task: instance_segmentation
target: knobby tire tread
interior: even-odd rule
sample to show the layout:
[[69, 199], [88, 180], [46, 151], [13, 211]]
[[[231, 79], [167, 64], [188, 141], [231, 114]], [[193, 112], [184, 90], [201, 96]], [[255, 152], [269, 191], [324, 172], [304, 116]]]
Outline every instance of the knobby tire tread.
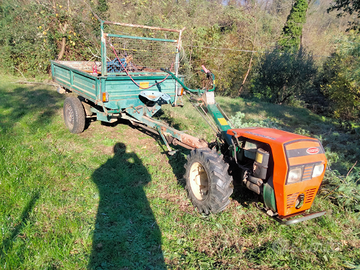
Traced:
[[[199, 212], [207, 214], [212, 213], [218, 213], [224, 210], [230, 202], [229, 196], [233, 193], [232, 178], [228, 173], [229, 165], [224, 162], [223, 158], [216, 153], [216, 151], [208, 149], [196, 149], [191, 151], [190, 155], [186, 158], [188, 162], [185, 165], [186, 172], [185, 176], [186, 182], [186, 188], [190, 199]], [[189, 175], [191, 166], [195, 162], [200, 162], [206, 171], [208, 176], [209, 186], [209, 191], [205, 199], [199, 200], [195, 197], [191, 189]]]

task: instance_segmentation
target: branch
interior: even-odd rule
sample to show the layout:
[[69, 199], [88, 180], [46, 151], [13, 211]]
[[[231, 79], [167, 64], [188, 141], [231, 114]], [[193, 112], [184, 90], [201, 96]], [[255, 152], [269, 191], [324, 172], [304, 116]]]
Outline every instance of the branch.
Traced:
[[15, 81], [17, 82], [13, 82], [11, 83], [24, 84], [29, 84], [42, 85], [46, 85], [53, 86], [57, 87], [58, 85], [54, 83], [44, 83], [38, 82], [22, 81]]
[[26, 81], [26, 78], [20, 70], [14, 66], [12, 67], [17, 70], [22, 76]]
[[356, 161], [348, 172], [346, 176], [346, 178], [347, 178], [357, 163], [357, 161]]
[[255, 27], [254, 40], [252, 41], [249, 39], [252, 45], [252, 52], [248, 67], [248, 69], [245, 75], [242, 83], [238, 92], [238, 95], [239, 97], [243, 89], [245, 83], [250, 72], [252, 66], [252, 62], [254, 54], [254, 50], [255, 46], [254, 44], [256, 39], [257, 27], [257, 23], [256, 21]]

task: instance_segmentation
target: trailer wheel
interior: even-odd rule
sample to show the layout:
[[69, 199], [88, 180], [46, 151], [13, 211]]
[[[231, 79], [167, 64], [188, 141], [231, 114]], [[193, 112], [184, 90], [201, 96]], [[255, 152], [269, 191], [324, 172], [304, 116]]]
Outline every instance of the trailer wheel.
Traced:
[[233, 191], [232, 178], [228, 173], [228, 169], [229, 165], [225, 163], [223, 159], [216, 152], [209, 149], [196, 149], [191, 151], [187, 158], [187, 162], [185, 165], [186, 172], [185, 176], [188, 195], [193, 204], [198, 210], [201, 213], [209, 214], [210, 212], [217, 213], [223, 211], [230, 202], [229, 198]]
[[64, 120], [65, 124], [70, 131], [71, 133], [75, 133], [75, 134], [83, 132], [85, 127], [85, 114], [83, 106], [79, 99], [75, 97], [71, 96], [65, 99], [63, 108], [63, 112]]

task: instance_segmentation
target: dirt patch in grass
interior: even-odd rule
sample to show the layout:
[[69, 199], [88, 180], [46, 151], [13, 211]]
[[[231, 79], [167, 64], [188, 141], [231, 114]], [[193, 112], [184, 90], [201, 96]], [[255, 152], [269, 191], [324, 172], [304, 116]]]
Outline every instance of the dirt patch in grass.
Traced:
[[178, 208], [181, 213], [184, 213], [193, 214], [194, 207], [193, 206], [187, 199], [187, 196], [181, 195], [171, 194], [173, 193], [169, 190], [164, 190], [161, 192], [158, 193], [160, 194], [155, 194], [151, 196], [149, 196], [149, 200], [151, 198], [160, 198], [168, 201], [174, 204]]

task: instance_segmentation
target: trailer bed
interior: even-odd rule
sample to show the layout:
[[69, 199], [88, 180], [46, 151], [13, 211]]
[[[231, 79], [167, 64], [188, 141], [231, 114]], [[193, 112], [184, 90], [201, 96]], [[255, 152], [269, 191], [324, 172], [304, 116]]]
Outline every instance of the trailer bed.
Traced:
[[[51, 61], [52, 79], [65, 89], [72, 91], [96, 104], [102, 105], [111, 110], [116, 110], [120, 111], [129, 107], [135, 107], [143, 104], [138, 95], [143, 91], [150, 91], [159, 92], [167, 94], [171, 97], [171, 102], [175, 101], [176, 86], [177, 82], [165, 72], [150, 72], [146, 71], [138, 72], [133, 72], [128, 74], [124, 72], [120, 73], [107, 74], [106, 76], [102, 76], [101, 72], [93, 73], [93, 65], [101, 66], [101, 62], [77, 61]], [[108, 102], [102, 102], [103, 93], [108, 94]], [[148, 89], [145, 88], [155, 84], [156, 85]]]

